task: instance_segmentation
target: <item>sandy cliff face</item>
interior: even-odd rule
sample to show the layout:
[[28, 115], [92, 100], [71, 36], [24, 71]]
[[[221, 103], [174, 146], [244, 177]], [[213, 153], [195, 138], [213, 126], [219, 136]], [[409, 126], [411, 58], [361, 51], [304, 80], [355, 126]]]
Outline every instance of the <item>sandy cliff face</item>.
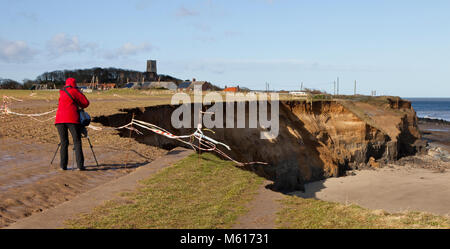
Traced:
[[[260, 132], [264, 130], [260, 127], [256, 128], [214, 129], [215, 134], [208, 133], [208, 135], [229, 145], [233, 149], [227, 153], [241, 162], [260, 161], [269, 162], [268, 166], [258, 165], [248, 169], [275, 181], [274, 188], [278, 190], [292, 191], [302, 189], [304, 183], [324, 178], [343, 175], [346, 169], [361, 167], [369, 163], [392, 160], [421, 151], [425, 145], [420, 142], [420, 136], [417, 126], [417, 118], [409, 102], [404, 100], [387, 98], [379, 101], [366, 102], [345, 100], [339, 101], [316, 101], [312, 102], [298, 101], [281, 101], [279, 107], [280, 112], [279, 123], [280, 129], [278, 137], [271, 140], [260, 139]], [[170, 115], [177, 107], [168, 105], [129, 110], [127, 114], [117, 114], [107, 118], [98, 117], [97, 122], [107, 121], [110, 125], [118, 126], [130, 120], [130, 113], [134, 111], [137, 119], [157, 124], [176, 134], [184, 134], [191, 133], [193, 129], [175, 129], [170, 126]], [[135, 136], [140, 141], [147, 144], [168, 148], [178, 146], [173, 141], [145, 131], [143, 136]], [[122, 135], [129, 136], [128, 131]], [[248, 120], [248, 110], [246, 114]]]
[[[415, 143], [420, 137], [417, 126], [415, 112], [409, 107], [397, 107], [383, 104], [379, 105], [360, 102], [349, 102], [322, 101], [311, 103], [300, 102], [288, 103], [283, 103], [289, 110], [302, 124], [305, 131], [305, 138], [309, 138], [308, 146], [314, 146], [320, 154], [320, 158], [323, 163], [322, 171], [325, 177], [341, 175], [347, 168], [357, 168], [369, 162], [371, 156], [376, 160], [396, 160], [400, 156], [413, 154], [418, 150]], [[303, 174], [308, 182], [315, 177], [309, 178], [307, 174]]]

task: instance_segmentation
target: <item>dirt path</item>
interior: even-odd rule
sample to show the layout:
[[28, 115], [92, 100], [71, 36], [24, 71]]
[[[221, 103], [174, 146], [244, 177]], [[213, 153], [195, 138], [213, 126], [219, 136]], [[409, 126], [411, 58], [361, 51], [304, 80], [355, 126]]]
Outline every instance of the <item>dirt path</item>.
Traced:
[[337, 178], [331, 178], [321, 181], [313, 182], [306, 185], [306, 191], [292, 193], [304, 198], [315, 198], [327, 201], [339, 202], [346, 204], [354, 203], [366, 208], [373, 209], [382, 209], [389, 212], [416, 211], [422, 211], [440, 215], [450, 215], [450, 172], [438, 173], [428, 169], [416, 168], [405, 166], [393, 166], [383, 168], [376, 170], [367, 170], [357, 171], [356, 175]]
[[278, 212], [281, 206], [279, 200], [283, 199], [283, 194], [276, 192], [265, 187], [273, 182], [265, 181], [259, 188], [256, 197], [246, 206], [249, 208], [249, 212], [242, 216], [237, 219], [237, 223], [232, 228], [239, 229], [271, 229], [275, 228], [276, 213]]
[[88, 212], [107, 201], [118, 197], [118, 193], [134, 190], [138, 185], [138, 181], [145, 179], [156, 173], [161, 169], [169, 166], [175, 162], [191, 154], [193, 151], [183, 148], [176, 148], [168, 153], [167, 155], [159, 158], [148, 164], [137, 169], [133, 172], [127, 175], [108, 182], [79, 195], [72, 200], [63, 203], [53, 208], [20, 220], [10, 225], [7, 229], [47, 229], [64, 227], [64, 221], [75, 217], [79, 214]]

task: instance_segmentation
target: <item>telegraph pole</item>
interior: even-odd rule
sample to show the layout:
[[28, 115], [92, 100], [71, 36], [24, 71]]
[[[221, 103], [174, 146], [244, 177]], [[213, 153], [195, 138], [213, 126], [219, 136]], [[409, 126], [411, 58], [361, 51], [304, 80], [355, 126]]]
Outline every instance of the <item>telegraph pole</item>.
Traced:
[[336, 81], [334, 81], [334, 91], [333, 92], [335, 96], [336, 94]]
[[301, 82], [301, 89], [299, 90], [303, 91], [303, 82]]
[[356, 97], [356, 79], [354, 82], [354, 94]]

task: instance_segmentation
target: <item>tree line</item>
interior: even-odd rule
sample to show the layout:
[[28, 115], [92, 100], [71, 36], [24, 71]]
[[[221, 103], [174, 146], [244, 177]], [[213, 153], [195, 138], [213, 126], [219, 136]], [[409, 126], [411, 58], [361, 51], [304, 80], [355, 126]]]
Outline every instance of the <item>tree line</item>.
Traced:
[[64, 85], [66, 78], [75, 78], [78, 83], [88, 83], [92, 82], [105, 83], [115, 83], [119, 85], [124, 85], [128, 81], [138, 81], [142, 79], [143, 73], [138, 71], [121, 69], [113, 68], [105, 68], [96, 67], [88, 69], [62, 70], [58, 70], [50, 72], [45, 72], [37, 77], [34, 82], [39, 84], [44, 83], [50, 83], [58, 85]]
[[[14, 80], [0, 78], [0, 89], [30, 89], [35, 84], [54, 84], [58, 87], [64, 85], [66, 79], [70, 77], [76, 79], [77, 83], [89, 83], [93, 82], [104, 83], [115, 83], [119, 87], [123, 87], [128, 82], [141, 82], [145, 77], [145, 73], [139, 71], [115, 68], [105, 68], [96, 67], [88, 69], [62, 70], [57, 70], [49, 72], [45, 72], [38, 76], [37, 76], [35, 80], [27, 79], [23, 80], [22, 84]], [[161, 81], [172, 81], [178, 84], [183, 81], [168, 75], [157, 75]]]
[[0, 89], [24, 89], [24, 85], [14, 80], [10, 79], [6, 79], [0, 78]]

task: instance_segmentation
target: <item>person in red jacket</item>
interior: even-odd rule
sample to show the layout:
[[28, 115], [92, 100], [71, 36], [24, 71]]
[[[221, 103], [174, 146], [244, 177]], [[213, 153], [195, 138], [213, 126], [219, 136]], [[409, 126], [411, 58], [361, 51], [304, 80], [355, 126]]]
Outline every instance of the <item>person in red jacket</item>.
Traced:
[[[84, 163], [84, 158], [82, 149], [81, 134], [84, 127], [80, 123], [78, 111], [78, 108], [86, 109], [89, 105], [88, 99], [78, 89], [74, 78], [68, 78], [64, 87], [63, 90], [60, 90], [60, 94], [57, 112], [56, 111], [55, 125], [59, 133], [61, 149], [60, 150], [60, 166], [62, 170], [66, 170], [68, 162], [68, 129], [72, 135], [75, 151], [78, 170], [85, 170]], [[72, 98], [65, 92], [67, 91], [72, 97]]]

